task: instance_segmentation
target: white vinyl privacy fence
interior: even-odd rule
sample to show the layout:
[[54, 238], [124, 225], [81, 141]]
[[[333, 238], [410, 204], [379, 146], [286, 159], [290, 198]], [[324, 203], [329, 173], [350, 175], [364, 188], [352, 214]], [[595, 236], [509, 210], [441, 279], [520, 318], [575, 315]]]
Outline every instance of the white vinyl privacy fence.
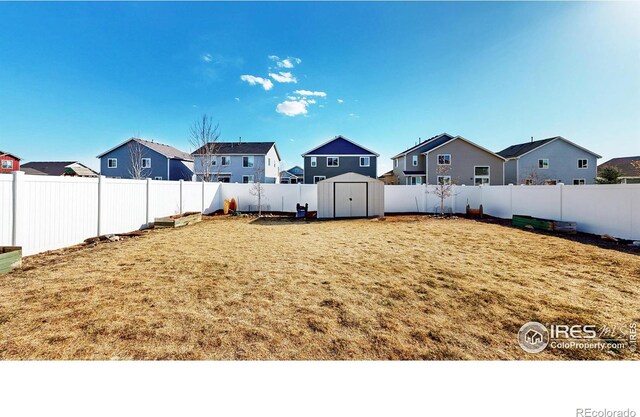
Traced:
[[[0, 246], [22, 246], [24, 254], [28, 255], [77, 244], [90, 237], [104, 234], [128, 232], [142, 228], [153, 222], [155, 218], [191, 211], [210, 213], [222, 208], [224, 199], [236, 198], [240, 211], [257, 211], [257, 197], [251, 193], [252, 184], [240, 184], [116, 179], [31, 176], [20, 173], [0, 174]], [[464, 213], [467, 203], [474, 209], [482, 203], [485, 213], [496, 217], [509, 218], [515, 213], [556, 220], [576, 221], [579, 231], [640, 240], [640, 184], [623, 185], [541, 186], [513, 186], [455, 187], [454, 194], [444, 202], [448, 212]], [[433, 186], [417, 186], [396, 185], [385, 187], [385, 213], [433, 213], [439, 211], [439, 198], [431, 193]], [[263, 184], [263, 211], [295, 212], [296, 203], [309, 203], [309, 210], [317, 210], [317, 190], [315, 185]]]

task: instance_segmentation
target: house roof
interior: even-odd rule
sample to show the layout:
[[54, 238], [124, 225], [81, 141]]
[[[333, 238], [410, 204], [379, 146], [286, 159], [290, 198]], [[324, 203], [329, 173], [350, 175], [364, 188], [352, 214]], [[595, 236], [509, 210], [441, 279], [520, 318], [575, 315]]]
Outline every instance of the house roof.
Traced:
[[280, 174], [281, 177], [290, 178], [298, 178], [298, 176], [289, 172], [290, 171], [281, 171]]
[[375, 152], [370, 150], [354, 142], [343, 136], [339, 135], [301, 155], [304, 157], [309, 156], [332, 155], [338, 156], [345, 155], [380, 156]]
[[443, 146], [450, 142], [452, 142], [455, 140], [460, 140], [496, 157], [503, 160], [507, 159], [477, 144], [461, 136], [457, 136], [447, 140], [439, 141], [441, 143], [436, 143], [437, 141], [435, 141], [429, 145], [427, 150], [423, 151], [422, 154], [426, 154]]
[[[399, 157], [403, 156], [415, 150], [420, 149], [420, 154], [421, 153], [428, 151], [427, 147], [431, 146], [434, 147], [444, 143], [449, 140], [453, 139], [453, 136], [446, 133], [443, 133], [438, 135], [434, 136], [419, 143], [392, 157], [391, 159], [395, 159]], [[425, 149], [421, 149], [423, 146]]]
[[[292, 167], [286, 171], [294, 175], [301, 175], [304, 173], [304, 169], [301, 167], [296, 165], [297, 166]], [[299, 172], [299, 174], [294, 173], [296, 172]]]
[[633, 156], [629, 157], [623, 157], [613, 158], [608, 161], [603, 163], [598, 166], [598, 171], [605, 167], [616, 167], [621, 171], [623, 176], [628, 177], [640, 177], [640, 167], [638, 168], [634, 167], [632, 164], [633, 161], [640, 161], [640, 156]]
[[15, 159], [20, 160], [22, 159], [13, 154], [6, 152], [4, 152], [0, 150], [0, 156], [4, 156], [5, 155], [13, 157]]
[[402, 172], [404, 173], [402, 174], [410, 176], [421, 175], [426, 175], [425, 171], [415, 170], [407, 170]]
[[60, 176], [72, 172], [79, 176], [97, 176], [97, 173], [79, 162], [75, 161], [57, 162], [50, 161], [46, 162], [30, 162], [22, 165], [21, 170], [30, 175], [39, 175]]
[[[245, 155], [266, 155], [272, 147], [275, 147], [275, 142], [271, 141], [272, 142], [216, 142], [213, 144], [216, 154]], [[192, 153], [192, 155], [196, 155], [204, 153], [204, 145]], [[280, 157], [277, 147], [275, 149], [279, 159]]]
[[389, 171], [388, 171], [379, 176], [378, 178], [384, 178], [386, 176], [393, 175], [395, 171], [391, 170]]
[[532, 151], [557, 140], [561, 140], [594, 155], [598, 158], [601, 158], [601, 156], [568, 140], [560, 136], [534, 141], [526, 142], [510, 146], [496, 153], [506, 159], [518, 158]]
[[190, 154], [179, 150], [173, 147], [168, 145], [150, 141], [145, 140], [138, 138], [130, 138], [113, 148], [112, 148], [96, 157], [99, 158], [127, 144], [132, 141], [139, 143], [139, 144], [157, 152], [169, 159], [175, 159], [188, 161], [192, 161], [193, 159]]

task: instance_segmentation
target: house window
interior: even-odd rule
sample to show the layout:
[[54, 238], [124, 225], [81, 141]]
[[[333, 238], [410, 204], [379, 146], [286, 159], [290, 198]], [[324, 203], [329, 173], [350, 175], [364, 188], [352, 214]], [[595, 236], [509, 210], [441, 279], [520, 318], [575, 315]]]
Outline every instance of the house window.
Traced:
[[271, 159], [270, 158], [266, 159], [268, 160], [268, 166], [271, 166]]
[[117, 168], [117, 158], [108, 158], [108, 168]]
[[451, 177], [449, 176], [437, 176], [437, 184], [440, 185], [447, 185], [451, 184]]
[[534, 185], [534, 180], [532, 179], [525, 179], [524, 182], [525, 185]]
[[310, 162], [310, 166], [312, 167], [316, 167], [317, 165], [317, 157], [311, 157]]
[[541, 169], [548, 169], [549, 167], [549, 160], [547, 159], [539, 159], [538, 162], [538, 168]]
[[318, 182], [326, 179], [326, 176], [314, 176], [313, 178], [313, 182], [314, 184], [318, 183]]
[[474, 169], [474, 185], [486, 185], [490, 184], [490, 167], [486, 166], [475, 166]]
[[369, 167], [370, 165], [370, 157], [360, 157], [360, 167]]
[[212, 158], [211, 165], [213, 166], [217, 166], [217, 158], [213, 157], [215, 158]]
[[588, 160], [586, 159], [578, 159], [578, 168], [581, 169], [587, 169], [588, 167]]
[[413, 176], [411, 177], [409, 177], [409, 185], [420, 185], [423, 183], [422, 178], [423, 177], [417, 176], [419, 177]]
[[221, 165], [224, 166], [229, 166], [230, 164], [230, 157], [228, 156], [222, 156], [221, 159]]
[[247, 183], [254, 183], [254, 176], [252, 175], [244, 175], [242, 178], [242, 182], [246, 184]]
[[151, 158], [142, 158], [141, 161], [141, 167], [144, 168], [142, 169], [151, 168]]
[[586, 180], [584, 179], [573, 179], [573, 185], [584, 185], [586, 184]]
[[242, 159], [242, 166], [245, 168], [253, 168], [254, 166], [254, 156], [244, 156]]
[[412, 166], [417, 166], [418, 164], [418, 155], [413, 155], [412, 158]]
[[339, 157], [327, 157], [327, 167], [338, 167], [339, 165]]
[[555, 179], [548, 179], [544, 181], [544, 184], [547, 185], [557, 185], [557, 182], [559, 182]]
[[158, 176], [154, 177], [154, 180], [163, 180], [163, 177], [161, 176]]
[[13, 169], [13, 160], [2, 160], [2, 169]]
[[451, 165], [451, 155], [449, 154], [439, 154], [437, 155], [438, 165]]
[[394, 167], [398, 167], [399, 163], [399, 161], [400, 160], [396, 159], [394, 161]]

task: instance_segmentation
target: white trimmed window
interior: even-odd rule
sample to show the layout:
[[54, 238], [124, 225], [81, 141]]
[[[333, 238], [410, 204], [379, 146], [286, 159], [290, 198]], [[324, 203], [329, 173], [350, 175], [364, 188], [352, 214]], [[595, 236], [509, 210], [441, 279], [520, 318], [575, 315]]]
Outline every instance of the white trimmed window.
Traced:
[[108, 158], [108, 168], [117, 168], [117, 158]]
[[370, 157], [360, 157], [359, 159], [360, 163], [360, 167], [369, 167], [370, 165]]
[[474, 185], [486, 185], [490, 184], [490, 166], [475, 166], [474, 169]]
[[310, 160], [310, 166], [313, 167], [317, 167], [317, 157], [311, 157]]
[[418, 155], [413, 155], [412, 158], [412, 166], [417, 166], [418, 164]]
[[268, 166], [271, 166], [271, 159], [269, 158], [267, 158], [268, 162]]
[[544, 181], [544, 184], [547, 185], [557, 185], [557, 182], [559, 182], [555, 179], [548, 179]]
[[228, 156], [222, 156], [221, 159], [221, 165], [224, 166], [229, 166], [231, 161], [231, 158]]
[[399, 163], [399, 161], [400, 160], [396, 159], [394, 161], [394, 167], [398, 167]]
[[449, 154], [438, 154], [437, 157], [437, 164], [440, 165], [451, 165], [451, 155]]
[[313, 178], [313, 182], [314, 184], [318, 183], [318, 182], [326, 179], [326, 176], [314, 176]]
[[534, 185], [534, 180], [532, 179], [525, 179], [524, 182], [525, 185]]
[[586, 179], [573, 179], [573, 185], [585, 185], [586, 183]]
[[254, 156], [245, 156], [243, 157], [242, 158], [242, 166], [245, 168], [253, 168], [254, 166]]
[[548, 169], [549, 167], [549, 160], [547, 159], [539, 159], [538, 162], [538, 168], [541, 169]]
[[421, 176], [411, 176], [413, 177], [409, 177], [408, 185], [421, 185], [423, 182], [423, 180]]
[[151, 168], [151, 158], [142, 158], [141, 161], [141, 167], [144, 169]]
[[2, 164], [1, 165], [2, 169], [13, 169], [13, 160], [2, 160]]
[[254, 183], [254, 176], [252, 175], [244, 175], [242, 178], [242, 183]]
[[327, 167], [339, 167], [339, 157], [327, 157], [326, 162]]
[[578, 159], [577, 164], [578, 162], [578, 168], [581, 169], [587, 169], [588, 167], [588, 160], [586, 159]]
[[451, 184], [451, 176], [437, 176], [437, 184], [440, 185], [447, 185]]

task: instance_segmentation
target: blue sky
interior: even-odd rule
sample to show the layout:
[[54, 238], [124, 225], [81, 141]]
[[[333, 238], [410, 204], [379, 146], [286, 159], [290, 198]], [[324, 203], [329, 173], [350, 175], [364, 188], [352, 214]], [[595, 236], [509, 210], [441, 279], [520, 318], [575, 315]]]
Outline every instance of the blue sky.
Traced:
[[495, 152], [520, 141], [562, 135], [608, 158], [640, 153], [640, 5], [631, 3], [468, 3], [0, 3], [0, 149], [18, 154], [25, 160], [80, 160], [96, 168], [96, 155], [131, 136], [153, 139], [189, 151], [188, 126], [203, 112], [219, 121], [224, 140], [276, 141], [287, 167], [302, 162], [300, 154], [340, 133], [381, 154], [379, 172], [391, 168], [389, 157], [425, 138], [444, 132], [461, 135]]

